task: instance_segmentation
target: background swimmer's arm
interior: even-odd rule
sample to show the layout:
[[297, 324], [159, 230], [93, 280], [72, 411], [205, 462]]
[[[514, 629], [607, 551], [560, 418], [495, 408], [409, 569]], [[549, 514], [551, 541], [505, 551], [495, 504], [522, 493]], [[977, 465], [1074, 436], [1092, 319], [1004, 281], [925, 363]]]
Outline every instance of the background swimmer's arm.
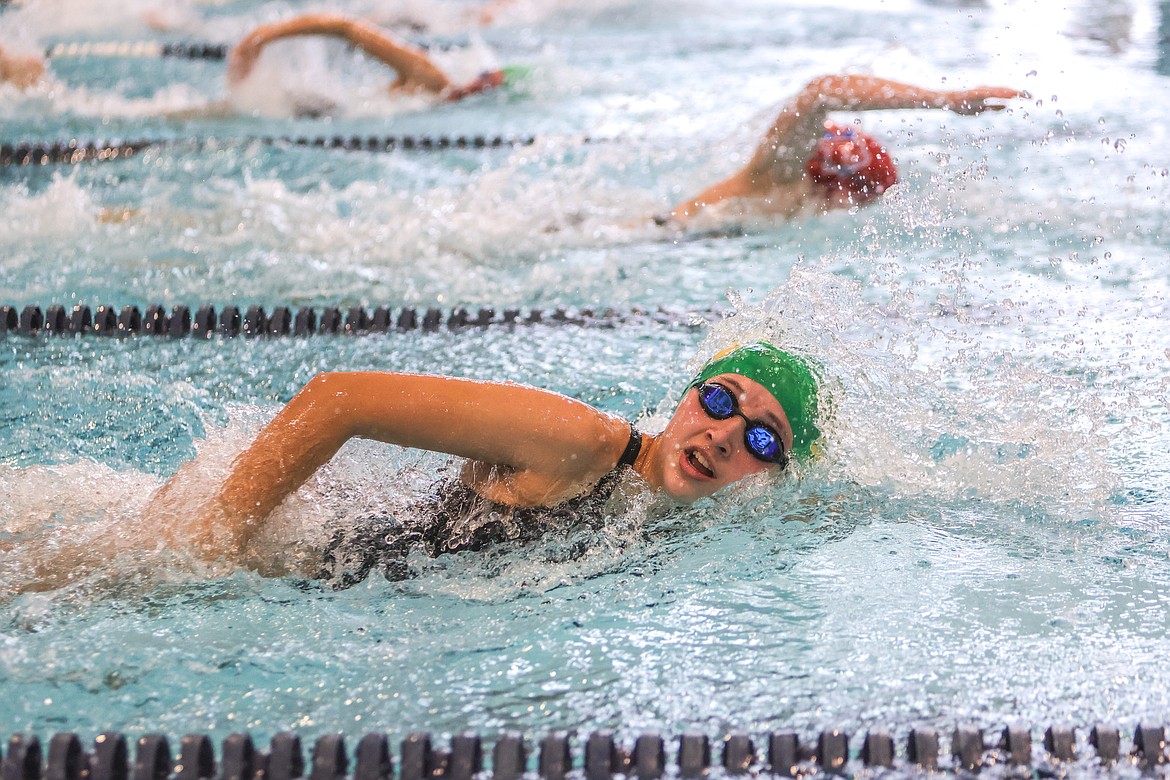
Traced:
[[234, 462], [230, 473], [203, 519], [203, 539], [214, 539], [218, 548], [231, 552], [245, 545], [262, 520], [288, 495], [297, 489], [351, 437], [370, 438], [402, 446], [447, 453], [497, 466], [543, 484], [547, 488], [560, 489], [597, 480], [614, 466], [628, 441], [628, 423], [565, 396], [526, 386], [424, 375], [369, 372], [319, 374], [302, 389]]
[[962, 114], [974, 114], [989, 110], [1002, 110], [1005, 106], [1000, 101], [1020, 96], [1021, 92], [1008, 88], [980, 87], [964, 90], [946, 91], [934, 90], [877, 77], [860, 75], [829, 75], [812, 80], [783, 108], [743, 173], [756, 188], [776, 186], [779, 177], [792, 181], [802, 178], [805, 165], [824, 131], [824, 124], [830, 111], [845, 110], [853, 111], [927, 108], [946, 109]]
[[1020, 92], [1011, 88], [981, 87], [951, 91], [933, 90], [877, 77], [858, 75], [828, 75], [812, 80], [784, 106], [745, 167], [727, 179], [709, 188], [699, 195], [675, 206], [672, 215], [679, 218], [693, 215], [704, 207], [730, 197], [762, 197], [781, 187], [794, 186], [803, 179], [805, 165], [824, 131], [824, 124], [831, 110], [877, 110], [923, 108], [947, 109], [961, 114], [974, 114], [989, 110], [1002, 110], [1005, 106], [999, 101], [1021, 96]]
[[973, 114], [988, 110], [1001, 110], [1006, 106], [998, 101], [1018, 97], [1022, 94], [1015, 89], [994, 87], [979, 87], [962, 90], [934, 90], [878, 77], [861, 75], [832, 75], [813, 79], [794, 99], [790, 105], [803, 112], [825, 112], [835, 110], [871, 110], [929, 108], [945, 109], [964, 114]]
[[273, 41], [289, 37], [307, 35], [321, 35], [340, 38], [395, 70], [397, 75], [394, 87], [439, 93], [450, 86], [450, 80], [422, 51], [396, 41], [384, 32], [365, 23], [335, 14], [316, 12], [285, 21], [261, 26], [240, 41], [229, 55], [227, 77], [230, 84], [238, 83], [251, 72], [264, 46]]
[[393, 39], [381, 30], [359, 21], [350, 21], [345, 37], [349, 43], [396, 71], [398, 77], [392, 86], [398, 89], [439, 93], [451, 87], [450, 80], [423, 51]]
[[829, 108], [824, 104], [823, 97], [835, 77], [822, 77], [811, 82], [794, 98], [786, 103], [758, 146], [748, 164], [728, 178], [708, 188], [696, 196], [676, 205], [671, 211], [674, 219], [684, 219], [693, 216], [706, 207], [730, 198], [745, 197], [764, 197], [780, 187], [795, 187], [801, 181], [805, 164], [822, 133]]
[[229, 84], [235, 84], [246, 78], [252, 71], [258, 58], [264, 47], [273, 41], [292, 36], [313, 34], [326, 35], [340, 35], [346, 21], [343, 17], [327, 14], [312, 14], [280, 22], [262, 25], [253, 30], [236, 44], [229, 53], [226, 76]]
[[732, 198], [757, 196], [757, 188], [753, 183], [753, 179], [742, 171], [707, 188], [697, 195], [681, 202], [672, 207], [670, 214], [671, 219], [682, 221], [694, 216], [704, 208]]

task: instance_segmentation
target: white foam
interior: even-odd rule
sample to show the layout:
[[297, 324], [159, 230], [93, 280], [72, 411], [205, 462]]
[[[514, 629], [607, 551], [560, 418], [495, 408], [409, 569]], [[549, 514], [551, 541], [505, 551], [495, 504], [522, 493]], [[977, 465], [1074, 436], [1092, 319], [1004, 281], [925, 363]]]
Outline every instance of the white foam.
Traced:
[[107, 33], [116, 33], [121, 36], [134, 32], [190, 24], [196, 13], [188, 0], [27, 0], [22, 5], [5, 13], [5, 24], [23, 28], [36, 37]]
[[[809, 475], [882, 488], [898, 496], [926, 496], [941, 500], [1043, 505], [1058, 516], [1077, 517], [1084, 512], [1102, 512], [1119, 478], [1104, 454], [1107, 447], [1105, 406], [1083, 381], [1035, 369], [993, 349], [985, 350], [966, 333], [928, 332], [936, 347], [933, 358], [917, 349], [924, 332], [914, 327], [921, 314], [906, 322], [863, 300], [861, 284], [814, 268], [796, 267], [789, 283], [755, 305], [745, 305], [740, 316], [714, 325], [693, 368], [719, 348], [762, 338], [804, 351], [822, 364], [826, 375], [821, 404], [832, 411], [823, 428], [827, 445], [824, 456], [810, 467]], [[954, 338], [949, 347], [937, 347], [937, 341]]]
[[[70, 239], [94, 234], [97, 229], [97, 208], [89, 191], [77, 183], [74, 176], [55, 174], [47, 187], [33, 194], [22, 184], [11, 185], [0, 190], [0, 199], [6, 218], [0, 222], [0, 240], [16, 242], [32, 238], [53, 238]], [[0, 266], [15, 261], [15, 257], [6, 253], [0, 260]]]

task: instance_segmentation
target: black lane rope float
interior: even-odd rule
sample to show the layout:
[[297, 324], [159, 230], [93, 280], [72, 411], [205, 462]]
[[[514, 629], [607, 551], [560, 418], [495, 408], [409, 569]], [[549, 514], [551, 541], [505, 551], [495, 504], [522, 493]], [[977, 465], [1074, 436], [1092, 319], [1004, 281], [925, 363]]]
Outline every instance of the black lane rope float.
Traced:
[[[224, 61], [232, 48], [232, 44], [194, 41], [184, 42], [172, 42], [116, 40], [112, 41], [79, 41], [54, 43], [45, 49], [45, 56], [49, 58], [80, 58], [97, 57], [120, 58], [164, 58], [215, 61]], [[444, 51], [468, 46], [471, 42], [443, 42], [408, 39], [411, 45], [421, 49]], [[0, 7], [4, 6], [4, 0], [0, 0]]]
[[228, 44], [185, 42], [163, 43], [152, 41], [87, 41], [83, 42], [62, 42], [54, 44], [45, 50], [45, 55], [50, 58], [65, 57], [83, 58], [88, 57], [157, 57], [200, 60], [220, 61], [226, 59], [230, 48]]
[[449, 748], [436, 748], [427, 732], [414, 732], [402, 740], [395, 756], [385, 733], [368, 733], [356, 743], [352, 764], [343, 734], [319, 736], [306, 763], [300, 737], [292, 731], [275, 734], [267, 750], [257, 747], [248, 733], [235, 733], [223, 739], [218, 763], [210, 736], [192, 733], [182, 737], [175, 756], [165, 735], [149, 733], [136, 740], [133, 760], [128, 740], [120, 733], [101, 733], [88, 751], [75, 733], [56, 733], [43, 748], [36, 735], [18, 734], [10, 737], [0, 769], [1, 780], [344, 780], [517, 780], [535, 775], [543, 780], [581, 780], [703, 778], [716, 773], [726, 777], [891, 776], [896, 772], [913, 777], [946, 773], [968, 778], [986, 768], [999, 777], [1087, 776], [1098, 772], [1113, 776], [1126, 767], [1163, 776], [1167, 762], [1165, 727], [1139, 724], [1129, 745], [1114, 726], [1097, 725], [1088, 733], [1088, 747], [1080, 746], [1075, 727], [1053, 726], [1044, 731], [1041, 751], [1034, 748], [1030, 728], [1008, 726], [988, 739], [981, 729], [961, 725], [952, 732], [948, 751], [937, 730], [927, 727], [912, 728], [900, 753], [890, 733], [871, 729], [852, 750], [848, 733], [835, 729], [821, 731], [812, 742], [803, 742], [795, 732], [779, 731], [767, 734], [758, 749], [750, 734], [734, 733], [723, 738], [718, 764], [712, 763], [712, 740], [702, 733], [686, 733], [672, 741], [668, 760], [667, 740], [655, 733], [643, 733], [627, 746], [608, 732], [594, 732], [581, 741], [563, 732], [552, 732], [538, 741], [535, 768], [529, 762], [530, 744], [521, 734], [503, 734], [491, 749], [491, 770], [485, 770], [485, 743], [472, 731], [452, 736]]
[[571, 325], [587, 327], [616, 327], [623, 324], [649, 322], [676, 327], [702, 328], [709, 321], [727, 316], [729, 312], [713, 309], [702, 311], [633, 308], [624, 311], [608, 308], [603, 310], [556, 308], [552, 310], [508, 308], [498, 314], [491, 306], [472, 311], [464, 307], [418, 309], [408, 306], [397, 309], [381, 305], [370, 311], [361, 306], [321, 308], [277, 306], [269, 313], [259, 304], [242, 309], [231, 304], [218, 311], [208, 304], [193, 311], [185, 305], [174, 305], [169, 313], [162, 305], [113, 307], [101, 305], [94, 308], [81, 304], [68, 308], [62, 305], [13, 307], [0, 305], [0, 333], [27, 336], [166, 336], [175, 338], [248, 337], [271, 337], [458, 330], [496, 326]]
[[[481, 149], [528, 146], [535, 144], [537, 139], [532, 135], [479, 135], [439, 136], [406, 134], [402, 135], [265, 136], [243, 137], [227, 139], [197, 139], [193, 138], [84, 141], [9, 143], [0, 144], [0, 166], [36, 166], [54, 164], [76, 164], [86, 162], [126, 159], [148, 149], [186, 146], [197, 150], [215, 147], [242, 146], [252, 143], [279, 146], [310, 147], [351, 151], [386, 152], [398, 150], [421, 151], [456, 149]], [[579, 142], [590, 143], [592, 139], [584, 137]]]

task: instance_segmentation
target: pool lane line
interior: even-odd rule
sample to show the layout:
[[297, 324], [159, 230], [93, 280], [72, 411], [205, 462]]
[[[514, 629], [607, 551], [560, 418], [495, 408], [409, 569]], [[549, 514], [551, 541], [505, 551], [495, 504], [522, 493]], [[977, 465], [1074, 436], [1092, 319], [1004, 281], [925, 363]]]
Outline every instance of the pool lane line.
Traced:
[[[164, 58], [211, 61], [222, 61], [227, 59], [232, 45], [224, 43], [189, 41], [164, 42], [149, 40], [109, 40], [105, 41], [61, 41], [48, 46], [44, 51], [46, 58], [88, 58], [93, 57], [116, 58]], [[410, 44], [421, 49], [431, 51], [445, 51], [469, 46], [471, 42], [447, 41], [423, 41], [407, 38]], [[5, 0], [0, 0], [1, 9]]]
[[473, 311], [461, 305], [450, 309], [378, 306], [370, 312], [362, 306], [316, 308], [277, 306], [269, 314], [261, 304], [242, 309], [231, 304], [218, 311], [211, 305], [204, 305], [193, 311], [185, 305], [174, 305], [169, 312], [161, 305], [111, 307], [79, 304], [69, 308], [56, 303], [44, 309], [31, 303], [21, 308], [9, 305], [0, 306], [0, 335], [41, 336], [165, 336], [173, 338], [296, 337], [411, 332], [462, 331], [492, 327], [537, 326], [572, 326], [610, 328], [639, 323], [652, 323], [679, 328], [698, 328], [731, 315], [731, 311], [713, 308], [705, 310], [648, 309], [635, 307], [626, 310], [558, 307], [549, 312], [539, 308], [507, 308], [498, 313], [494, 307], [482, 307]]
[[[353, 135], [325, 136], [248, 136], [232, 138], [190, 138], [84, 141], [76, 140], [48, 142], [0, 143], [0, 167], [19, 167], [61, 164], [69, 165], [90, 162], [103, 162], [129, 159], [149, 149], [186, 147], [198, 151], [216, 148], [239, 147], [255, 143], [281, 147], [306, 147], [347, 151], [372, 152], [466, 150], [512, 148], [534, 145], [539, 139], [534, 135], [488, 135], [484, 134], [449, 136], [415, 135]], [[584, 136], [571, 138], [574, 143], [591, 144], [607, 140]]]
[[203, 43], [163, 43], [155, 41], [90, 41], [58, 42], [45, 49], [45, 56], [49, 58], [81, 58], [96, 57], [119, 58], [153, 58], [158, 57], [184, 59], [221, 61], [226, 59], [230, 47], [225, 44]]
[[[1163, 776], [1168, 762], [1165, 727], [1137, 724], [1132, 740], [1123, 742], [1120, 730], [1109, 724], [1096, 724], [1082, 743], [1074, 726], [1052, 726], [1045, 730], [1038, 751], [1029, 726], [1010, 726], [986, 732], [974, 725], [960, 725], [951, 732], [949, 751], [939, 730], [921, 725], [910, 728], [901, 751], [888, 731], [870, 728], [853, 747], [842, 729], [824, 729], [808, 742], [795, 732], [779, 730], [765, 734], [759, 744], [747, 733], [733, 732], [714, 740], [704, 733], [688, 732], [669, 740], [655, 732], [642, 732], [630, 744], [608, 731], [594, 731], [584, 738], [555, 730], [534, 741], [516, 732], [503, 732], [491, 747], [490, 769], [484, 764], [489, 745], [474, 731], [455, 732], [447, 746], [438, 746], [429, 732], [410, 732], [393, 751], [386, 732], [370, 732], [361, 737], [350, 755], [344, 734], [330, 733], [317, 737], [307, 762], [299, 734], [286, 730], [273, 735], [267, 751], [246, 732], [233, 733], [222, 740], [217, 763], [214, 743], [208, 734], [188, 733], [179, 741], [175, 755], [165, 734], [149, 733], [134, 740], [135, 754], [131, 759], [131, 741], [118, 732], [101, 733], [88, 751], [76, 733], [57, 732], [43, 748], [36, 734], [15, 734], [9, 739], [2, 767], [4, 780], [170, 780], [264, 777], [268, 780], [432, 780], [520, 780], [537, 776], [541, 780], [596, 780], [728, 777], [870, 777], [877, 771], [882, 778], [936, 776], [972, 778], [985, 769], [994, 777], [1114, 776], [1126, 770]], [[529, 761], [534, 747], [537, 761]]]

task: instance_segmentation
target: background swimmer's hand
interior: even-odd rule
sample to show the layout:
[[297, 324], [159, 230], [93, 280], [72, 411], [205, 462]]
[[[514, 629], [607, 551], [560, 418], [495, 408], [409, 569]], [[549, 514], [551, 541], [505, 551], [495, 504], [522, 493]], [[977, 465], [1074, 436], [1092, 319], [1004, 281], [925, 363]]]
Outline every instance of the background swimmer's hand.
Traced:
[[985, 87], [978, 87], [969, 89], [947, 92], [945, 108], [961, 115], [973, 115], [988, 111], [999, 111], [1007, 107], [1002, 101], [1024, 96], [1022, 92], [1009, 88]]
[[124, 207], [104, 207], [99, 211], [98, 218], [99, 222], [105, 224], [118, 224], [126, 222], [132, 218], [139, 214], [139, 209]]

